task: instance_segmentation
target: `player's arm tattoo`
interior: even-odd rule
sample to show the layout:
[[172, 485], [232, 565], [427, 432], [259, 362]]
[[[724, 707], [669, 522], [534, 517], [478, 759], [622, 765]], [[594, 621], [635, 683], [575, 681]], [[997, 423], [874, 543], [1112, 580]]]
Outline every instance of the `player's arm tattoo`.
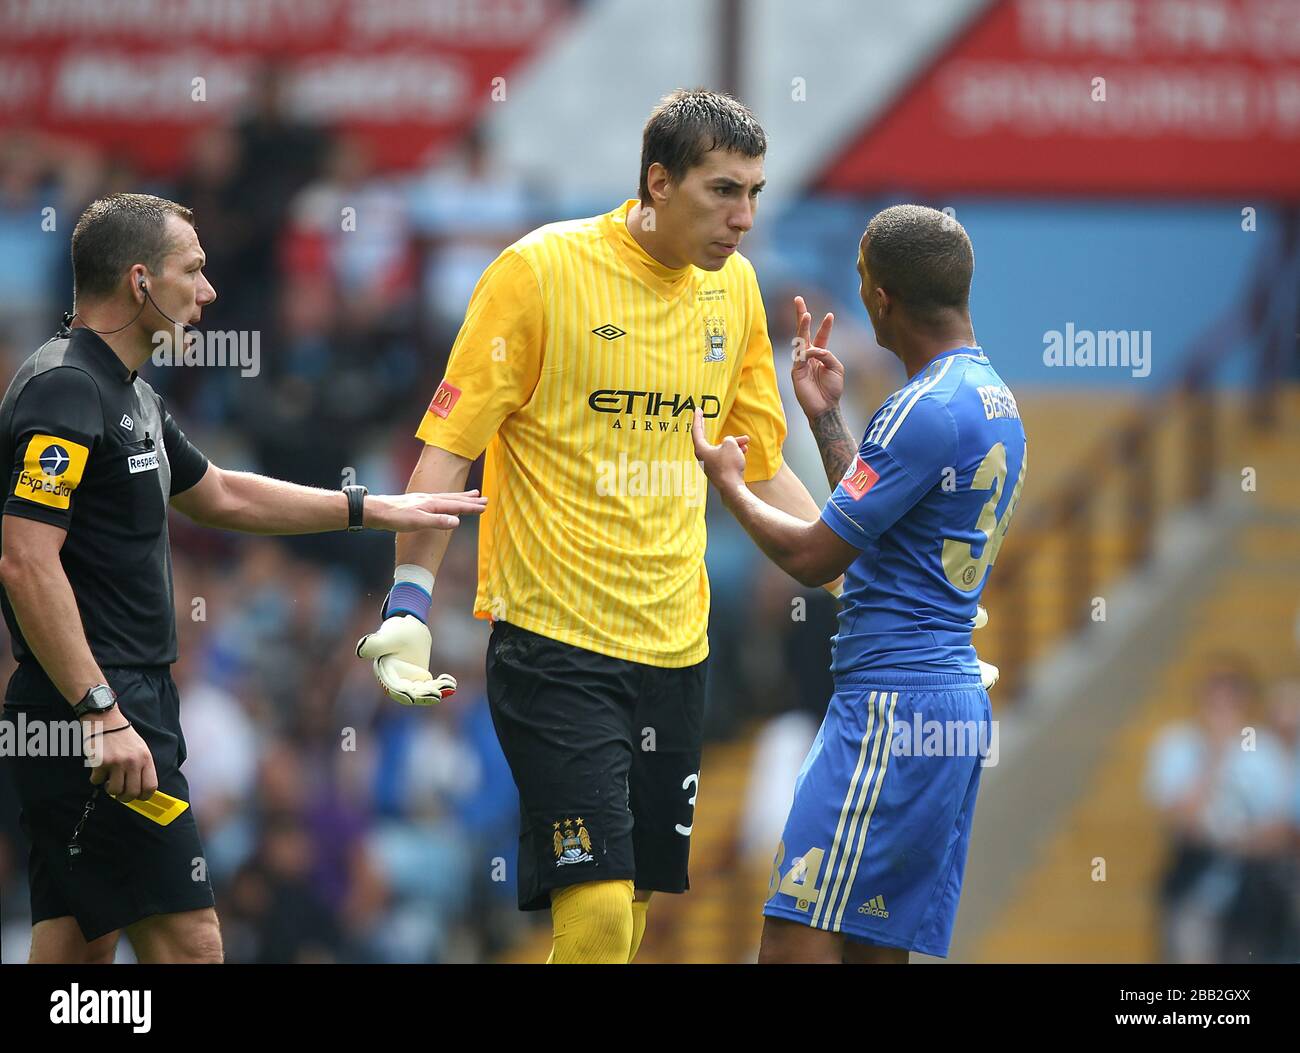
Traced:
[[858, 445], [852, 437], [837, 406], [813, 419], [810, 424], [820, 452], [828, 481], [832, 488], [836, 487], [856, 455]]

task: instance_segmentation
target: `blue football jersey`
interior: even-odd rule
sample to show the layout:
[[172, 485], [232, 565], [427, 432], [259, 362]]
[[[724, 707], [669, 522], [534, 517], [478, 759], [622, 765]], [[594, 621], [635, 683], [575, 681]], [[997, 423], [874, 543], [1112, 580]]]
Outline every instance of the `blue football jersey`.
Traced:
[[1026, 439], [1015, 400], [979, 347], [962, 347], [939, 356], [886, 401], [872, 417], [857, 456], [822, 511], [821, 521], [862, 552], [846, 572], [832, 665], [835, 676], [869, 669], [980, 674], [971, 638], [977, 603], [1025, 483]]

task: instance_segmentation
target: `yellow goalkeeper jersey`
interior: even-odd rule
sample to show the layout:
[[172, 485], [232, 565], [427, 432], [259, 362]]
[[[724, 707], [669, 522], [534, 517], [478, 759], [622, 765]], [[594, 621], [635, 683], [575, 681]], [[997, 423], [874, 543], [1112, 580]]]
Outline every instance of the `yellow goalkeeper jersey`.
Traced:
[[476, 287], [442, 381], [416, 433], [425, 442], [472, 460], [486, 449], [483, 488], [489, 504], [480, 522], [476, 616], [504, 621], [597, 653], [663, 667], [694, 665], [708, 655], [706, 628], [710, 594], [704, 563], [706, 479], [694, 456], [690, 430], [695, 407], [703, 409], [709, 438], [748, 434], [746, 481], [769, 480], [779, 469], [786, 430], [765, 316], [753, 267], [738, 252], [718, 271], [667, 268], [645, 253], [624, 226], [631, 200], [603, 216], [542, 226], [508, 248], [487, 268]]

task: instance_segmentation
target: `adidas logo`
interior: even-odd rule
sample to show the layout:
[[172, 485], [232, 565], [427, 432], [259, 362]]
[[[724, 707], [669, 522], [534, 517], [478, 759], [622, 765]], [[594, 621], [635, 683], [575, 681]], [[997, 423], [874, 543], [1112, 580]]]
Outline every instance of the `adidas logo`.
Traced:
[[873, 916], [884, 918], [889, 918], [889, 912], [885, 908], [884, 900], [882, 895], [879, 895], [858, 907], [858, 913]]

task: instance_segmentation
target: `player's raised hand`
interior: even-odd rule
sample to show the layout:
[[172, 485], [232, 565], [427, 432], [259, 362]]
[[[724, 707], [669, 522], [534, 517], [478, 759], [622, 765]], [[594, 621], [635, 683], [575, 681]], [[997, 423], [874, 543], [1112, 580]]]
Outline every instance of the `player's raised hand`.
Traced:
[[709, 444], [705, 433], [703, 413], [697, 408], [692, 425], [692, 436], [696, 456], [701, 462], [707, 477], [721, 492], [742, 485], [745, 467], [745, 456], [749, 440], [748, 436], [726, 437], [718, 444]]
[[793, 300], [796, 320], [796, 328], [791, 375], [797, 400], [810, 421], [837, 407], [843, 392], [845, 372], [843, 365], [827, 348], [833, 324], [833, 313], [826, 313], [814, 337], [810, 336], [812, 318], [801, 295]]
[[399, 495], [368, 495], [364, 505], [364, 526], [376, 529], [404, 532], [433, 528], [450, 530], [459, 525], [459, 515], [480, 515], [486, 507], [486, 498], [480, 496], [478, 489], [454, 493], [410, 493]]

